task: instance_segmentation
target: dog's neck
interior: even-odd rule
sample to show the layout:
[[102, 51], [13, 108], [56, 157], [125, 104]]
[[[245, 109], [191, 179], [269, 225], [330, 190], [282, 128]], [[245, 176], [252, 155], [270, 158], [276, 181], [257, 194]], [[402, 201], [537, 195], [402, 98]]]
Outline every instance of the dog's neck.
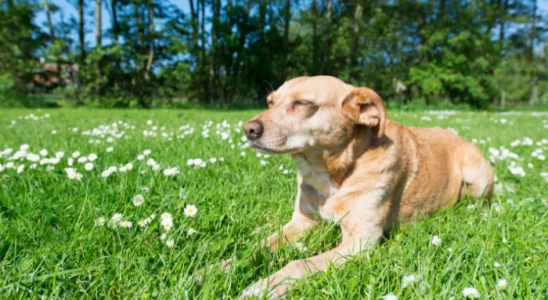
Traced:
[[[338, 188], [353, 169], [357, 158], [375, 144], [375, 140], [369, 128], [356, 126], [354, 129], [350, 139], [347, 143], [337, 148], [327, 149], [310, 149], [305, 152], [293, 155], [294, 161], [306, 162], [307, 166], [305, 168], [314, 170], [316, 172], [327, 173], [332, 183]], [[299, 163], [296, 168], [300, 168]]]

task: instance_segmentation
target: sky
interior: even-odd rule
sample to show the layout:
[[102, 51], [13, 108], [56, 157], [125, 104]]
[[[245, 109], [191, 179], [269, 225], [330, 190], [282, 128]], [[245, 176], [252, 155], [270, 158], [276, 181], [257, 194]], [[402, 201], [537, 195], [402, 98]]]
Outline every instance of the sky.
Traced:
[[[52, 19], [54, 24], [59, 21], [62, 15], [65, 20], [68, 20], [72, 17], [77, 18], [77, 7], [69, 3], [77, 1], [59, 0], [49, 0], [50, 3], [54, 3], [61, 9], [61, 13], [55, 13]], [[95, 28], [93, 10], [94, 12], [95, 1], [86, 1], [90, 4], [86, 8], [87, 15], [86, 28], [86, 45], [90, 47], [95, 47]], [[102, 15], [102, 26], [103, 30], [107, 29], [111, 27], [110, 14], [103, 4]], [[176, 5], [186, 13], [189, 12], [188, 0], [162, 0]], [[41, 11], [37, 16], [37, 25], [41, 26], [46, 30], [46, 17], [45, 12]], [[548, 12], [548, 0], [538, 0], [539, 11]], [[77, 41], [77, 33], [74, 29], [73, 38]], [[103, 2], [110, 2], [107, 0], [103, 0]]]

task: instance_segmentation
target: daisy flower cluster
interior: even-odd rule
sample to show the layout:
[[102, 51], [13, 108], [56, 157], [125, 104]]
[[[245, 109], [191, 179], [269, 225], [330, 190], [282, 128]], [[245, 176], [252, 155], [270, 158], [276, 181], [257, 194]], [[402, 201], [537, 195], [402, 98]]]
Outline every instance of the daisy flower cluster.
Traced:
[[[21, 120], [26, 120], [37, 121], [45, 119], [49, 119], [51, 117], [49, 113], [48, 113], [41, 115], [35, 115], [34, 113], [30, 113], [30, 114], [23, 116], [18, 116], [18, 119]], [[13, 126], [18, 123], [16, 122], [18, 121], [13, 120], [11, 122], [12, 127]]]
[[[171, 248], [175, 247], [175, 241], [172, 239], [168, 239], [168, 235], [174, 228], [174, 223], [172, 214], [168, 212], [165, 212], [160, 215], [160, 222], [159, 224], [162, 232], [159, 238], [167, 247]], [[107, 225], [111, 228], [133, 229], [133, 222], [127, 218], [125, 219], [123, 213], [114, 213], [107, 224], [104, 216], [98, 217], [95, 221], [95, 225], [101, 227]], [[139, 228], [144, 229], [148, 227], [156, 219], [156, 214], [153, 213], [145, 218], [140, 219], [136, 222]], [[195, 217], [198, 211], [197, 206], [189, 204], [184, 209], [184, 215], [187, 217]], [[145, 202], [144, 196], [140, 194], [136, 194], [131, 201], [135, 208], [142, 206]], [[187, 230], [187, 235], [190, 236], [198, 232], [193, 228], [189, 227]]]
[[[120, 120], [111, 124], [100, 125], [97, 127], [87, 130], [82, 131], [81, 134], [85, 136], [90, 136], [89, 144], [100, 144], [104, 142], [111, 144], [117, 140], [122, 138], [127, 139], [126, 130], [134, 130], [135, 126], [124, 122]], [[78, 130], [74, 131], [77, 132]]]
[[[413, 274], [405, 275], [402, 279], [401, 286], [403, 290], [412, 286], [420, 283], [420, 278]], [[481, 294], [475, 287], [467, 287], [462, 290], [462, 296], [466, 299], [476, 299], [480, 298]], [[494, 287], [496, 291], [500, 292], [506, 289], [508, 285], [507, 281], [504, 279], [499, 279]], [[397, 296], [393, 294], [388, 294], [382, 297], [382, 299], [397, 300]], [[454, 300], [454, 297], [449, 298]]]

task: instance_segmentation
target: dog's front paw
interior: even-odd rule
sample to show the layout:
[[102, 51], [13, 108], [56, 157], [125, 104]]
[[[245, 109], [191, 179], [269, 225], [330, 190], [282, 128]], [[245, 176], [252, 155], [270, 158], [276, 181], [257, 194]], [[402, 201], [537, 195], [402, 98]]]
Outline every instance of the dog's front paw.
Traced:
[[281, 299], [287, 292], [290, 288], [289, 282], [283, 282], [280, 277], [272, 276], [271, 277], [260, 280], [246, 288], [242, 293], [240, 300], [249, 299], [253, 297], [261, 297], [266, 295], [266, 298], [272, 300], [277, 299]]

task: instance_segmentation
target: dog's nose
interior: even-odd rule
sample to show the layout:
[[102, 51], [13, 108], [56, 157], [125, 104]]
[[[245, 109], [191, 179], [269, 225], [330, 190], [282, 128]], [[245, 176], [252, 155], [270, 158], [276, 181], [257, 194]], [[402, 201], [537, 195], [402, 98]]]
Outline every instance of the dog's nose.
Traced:
[[244, 127], [244, 130], [246, 135], [248, 139], [252, 141], [257, 139], [261, 137], [263, 133], [263, 129], [264, 129], [263, 125], [260, 121], [256, 120], [251, 120], [253, 121], [249, 121]]

